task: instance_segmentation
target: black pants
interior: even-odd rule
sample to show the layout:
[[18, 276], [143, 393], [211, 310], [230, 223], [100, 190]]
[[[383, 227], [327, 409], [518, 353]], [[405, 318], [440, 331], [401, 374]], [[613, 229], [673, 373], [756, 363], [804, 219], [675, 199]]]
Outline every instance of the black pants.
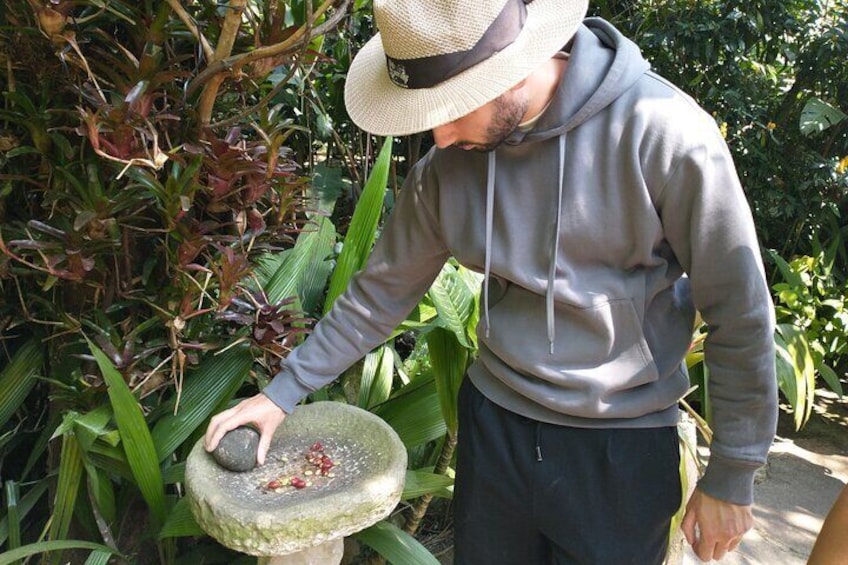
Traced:
[[455, 489], [455, 564], [460, 565], [523, 565], [562, 564], [599, 565], [650, 565], [662, 563], [667, 548], [670, 520], [681, 503], [678, 439], [675, 427], [636, 429], [584, 429], [542, 423], [511, 413], [486, 399], [466, 378], [460, 390], [457, 475]]

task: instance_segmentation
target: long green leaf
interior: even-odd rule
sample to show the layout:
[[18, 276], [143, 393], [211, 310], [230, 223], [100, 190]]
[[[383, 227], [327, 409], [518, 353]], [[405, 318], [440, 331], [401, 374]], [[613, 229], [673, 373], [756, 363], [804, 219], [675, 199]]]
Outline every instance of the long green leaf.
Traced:
[[358, 540], [376, 551], [391, 563], [407, 565], [439, 565], [439, 561], [419, 542], [413, 537], [387, 521], [382, 521], [352, 536]]
[[295, 246], [287, 252], [283, 261], [279, 263], [273, 274], [263, 287], [270, 303], [274, 303], [297, 294], [301, 300], [302, 307], [308, 311], [317, 307], [318, 294], [322, 293], [332, 264], [326, 259], [330, 256], [336, 237], [335, 227], [328, 218], [322, 216], [316, 218], [314, 227], [310, 227], [299, 235]]
[[169, 514], [168, 519], [158, 535], [159, 539], [182, 537], [194, 537], [206, 535], [197, 523], [192, 513], [189, 505], [187, 499], [184, 497], [178, 500]]
[[39, 434], [31, 449], [25, 466], [21, 476], [24, 481], [40, 459], [41, 455], [45, 452], [53, 431], [59, 425], [61, 417], [60, 411], [51, 411], [45, 425]]
[[231, 398], [242, 384], [249, 373], [253, 358], [247, 347], [234, 347], [217, 356], [209, 356], [199, 366], [186, 376], [177, 413], [170, 412], [156, 423], [151, 435], [157, 454], [157, 461], [162, 462], [172, 454], [212, 413], [219, 404]]
[[325, 313], [329, 311], [336, 298], [346, 289], [352, 276], [365, 265], [376, 237], [378, 222], [383, 206], [391, 159], [392, 137], [387, 137], [376, 161], [359, 201], [356, 206], [336, 267], [333, 271], [324, 308]]
[[155, 527], [164, 522], [167, 514], [164, 489], [157, 452], [148, 427], [138, 403], [121, 375], [101, 350], [89, 340], [89, 346], [108, 386], [108, 392], [128, 463], [141, 493], [151, 510]]
[[125, 558], [110, 548], [100, 544], [85, 541], [71, 540], [60, 540], [58, 541], [52, 541], [40, 542], [24, 546], [17, 549], [0, 554], [0, 565], [9, 565], [20, 559], [39, 554], [72, 549], [90, 549], [105, 552], [111, 555], [119, 555], [123, 560]]
[[841, 381], [833, 369], [822, 361], [817, 361], [815, 364], [816, 371], [821, 375], [823, 379], [830, 388], [830, 389], [841, 397], [843, 394], [843, 389]]
[[445, 475], [419, 470], [407, 470], [405, 477], [404, 489], [401, 498], [405, 500], [415, 499], [426, 494], [430, 494], [438, 492], [453, 486], [454, 482], [452, 478]]
[[[45, 493], [52, 478], [53, 477], [46, 477], [37, 483], [18, 501], [17, 508], [19, 521], [23, 521], [28, 514]], [[4, 516], [0, 522], [0, 547], [6, 542], [9, 537], [10, 531], [8, 516]]]
[[468, 350], [460, 344], [455, 333], [443, 328], [436, 328], [430, 332], [426, 336], [430, 359], [443, 417], [448, 430], [455, 435], [458, 427], [457, 401], [459, 389], [467, 367]]
[[83, 465], [82, 454], [78, 441], [73, 434], [66, 434], [62, 438], [58, 484], [54, 500], [53, 514], [51, 519], [50, 540], [60, 540], [66, 538], [74, 512], [82, 476]]
[[[789, 401], [793, 408], [796, 429], [800, 429], [808, 420], [812, 413], [815, 390], [815, 365], [807, 339], [803, 331], [790, 324], [778, 324], [776, 330], [782, 339], [776, 340], [778, 383]], [[785, 374], [788, 370], [792, 374]]]
[[795, 288], [803, 285], [803, 280], [800, 274], [790, 266], [788, 262], [784, 259], [773, 249], [768, 249], [769, 254], [775, 262], [785, 281]]
[[96, 550], [91, 553], [87, 559], [84, 565], [107, 565], [111, 557], [110, 553], [103, 551]]
[[18, 506], [19, 502], [19, 486], [16, 481], [6, 480], [4, 487], [6, 502], [6, 514], [8, 521], [8, 549], [15, 549], [20, 546], [21, 538], [21, 517]]
[[0, 399], [0, 429], [4, 426], [21, 405], [35, 384], [37, 375], [43, 364], [43, 352], [42, 348], [37, 340], [31, 339], [25, 343], [15, 352], [10, 361], [0, 373]]
[[391, 392], [393, 376], [393, 353], [387, 345], [383, 345], [367, 354], [362, 365], [362, 377], [360, 383], [358, 406], [364, 409], [369, 409], [387, 400]]
[[114, 489], [109, 475], [103, 470], [96, 467], [91, 461], [84, 463], [88, 482], [88, 490], [90, 494], [97, 511], [106, 522], [110, 526], [116, 522], [117, 513]]

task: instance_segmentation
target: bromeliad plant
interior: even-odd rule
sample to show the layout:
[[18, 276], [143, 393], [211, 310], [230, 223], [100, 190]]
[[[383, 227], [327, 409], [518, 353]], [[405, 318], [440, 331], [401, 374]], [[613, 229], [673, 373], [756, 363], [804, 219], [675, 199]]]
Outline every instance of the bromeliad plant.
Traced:
[[[70, 561], [104, 562], [113, 553], [132, 561], [173, 563], [179, 556], [214, 548], [229, 563], [236, 558], [202, 538], [175, 541], [198, 531], [180, 502], [183, 459], [213, 412], [223, 409], [246, 381], [266, 379], [307, 324], [299, 294], [285, 291], [272, 297], [259, 283], [259, 256], [292, 247], [298, 234], [312, 233], [313, 218], [306, 214], [306, 179], [286, 142], [301, 131], [294, 110], [276, 102], [289, 79], [311, 67], [320, 38], [345, 16], [346, 2], [232, 1], [220, 6], [190, 1], [128, 2], [14, 0], [0, 14], [0, 148], [0, 326], [3, 346], [0, 367], [0, 461], [4, 483], [0, 540], [10, 561], [41, 552], [58, 562], [60, 550], [75, 551]], [[309, 258], [308, 267], [322, 262], [327, 254]]]

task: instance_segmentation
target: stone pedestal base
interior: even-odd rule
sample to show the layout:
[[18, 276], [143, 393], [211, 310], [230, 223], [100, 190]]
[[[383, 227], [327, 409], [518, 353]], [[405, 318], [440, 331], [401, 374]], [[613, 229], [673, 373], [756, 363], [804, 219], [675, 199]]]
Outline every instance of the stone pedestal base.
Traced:
[[262, 557], [258, 559], [258, 565], [338, 565], [341, 561], [344, 549], [343, 538], [339, 538], [290, 554], [272, 557]]

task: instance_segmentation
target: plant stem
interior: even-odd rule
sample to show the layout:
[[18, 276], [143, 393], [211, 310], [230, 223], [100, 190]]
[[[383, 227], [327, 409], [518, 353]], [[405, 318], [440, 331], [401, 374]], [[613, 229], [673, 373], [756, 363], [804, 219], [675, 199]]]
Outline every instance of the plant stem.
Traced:
[[[411, 507], [403, 530], [410, 535], [415, 535], [426, 512], [433, 497], [433, 493], [428, 493], [419, 498], [415, 504]], [[434, 474], [445, 475], [453, 456], [457, 445], [456, 435], [449, 431], [442, 446], [439, 458], [434, 469]]]

